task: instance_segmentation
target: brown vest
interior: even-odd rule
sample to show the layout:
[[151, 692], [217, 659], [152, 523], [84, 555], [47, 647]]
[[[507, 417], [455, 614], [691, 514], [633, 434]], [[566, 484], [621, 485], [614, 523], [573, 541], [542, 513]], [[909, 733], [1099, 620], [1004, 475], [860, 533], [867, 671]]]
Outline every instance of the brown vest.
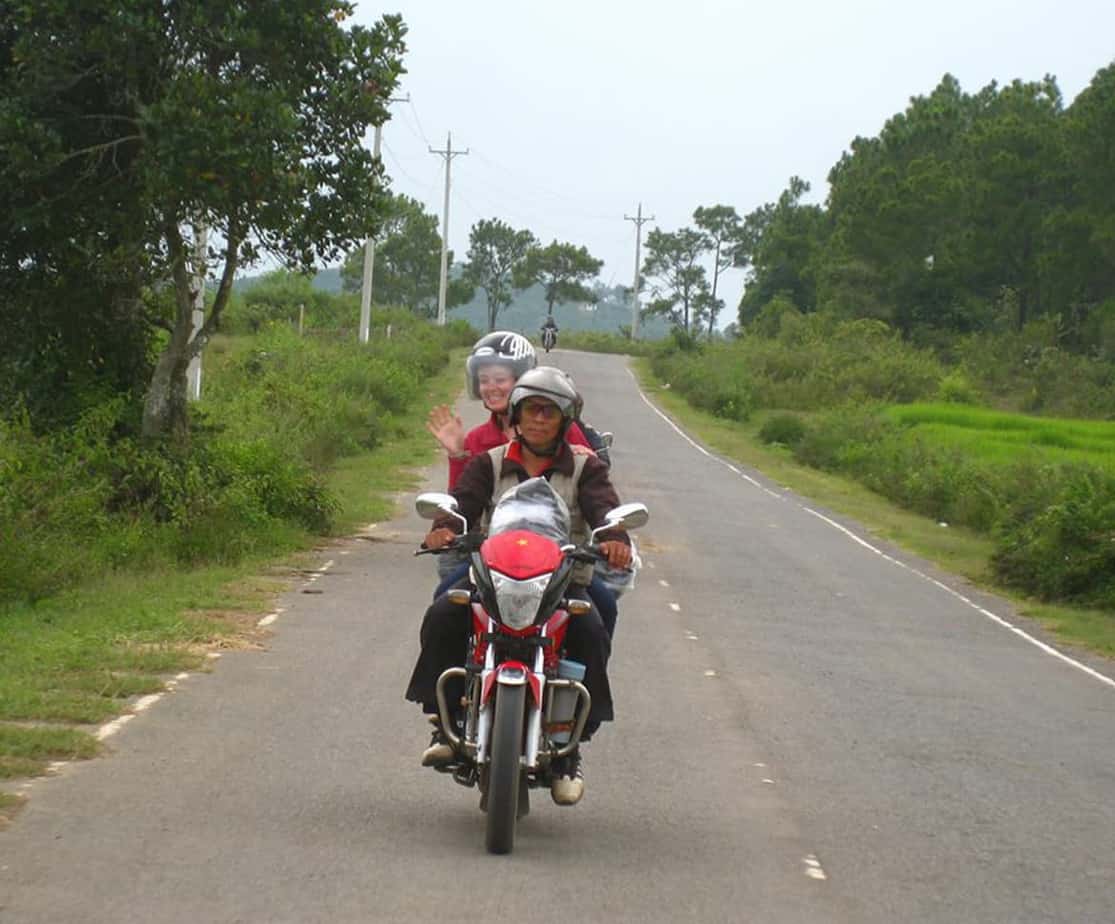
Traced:
[[[587, 543], [591, 530], [585, 521], [579, 505], [577, 488], [587, 456], [583, 454], [573, 454], [574, 470], [570, 477], [555, 468], [551, 470], [547, 480], [558, 496], [562, 498], [570, 513], [571, 531], [570, 541], [577, 545]], [[487, 451], [493, 465], [493, 492], [482, 520], [483, 528], [487, 528], [492, 510], [503, 494], [521, 483], [516, 472], [502, 473], [504, 459], [509, 444], [504, 444]], [[593, 564], [579, 563], [574, 566], [570, 582], [587, 587], [593, 576]]]

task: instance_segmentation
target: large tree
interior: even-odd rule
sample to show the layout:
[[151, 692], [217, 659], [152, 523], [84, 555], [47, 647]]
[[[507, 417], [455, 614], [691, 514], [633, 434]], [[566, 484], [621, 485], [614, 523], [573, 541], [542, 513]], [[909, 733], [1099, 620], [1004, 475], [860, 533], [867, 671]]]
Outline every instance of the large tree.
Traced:
[[644, 313], [653, 316], [664, 316], [687, 334], [691, 334], [691, 326], [697, 326], [710, 311], [710, 294], [705, 267], [699, 262], [706, 249], [706, 239], [703, 232], [688, 227], [675, 232], [665, 232], [655, 227], [647, 236], [646, 253], [642, 273], [651, 283], [652, 298]]
[[1063, 116], [1063, 132], [1071, 189], [1070, 201], [1063, 207], [1054, 209], [1049, 219], [1048, 247], [1045, 256], [1053, 291], [1067, 295], [1064, 313], [1068, 318], [1071, 337], [1079, 346], [1088, 346], [1115, 358], [1115, 143], [1115, 63], [1097, 72], [1089, 86], [1077, 96]]
[[[343, 0], [287, 0], [276, 2], [190, 0], [162, 5], [138, 0], [28, 0], [6, 4], [0, 34], [0, 150], [0, 178], [6, 217], [0, 236], [0, 273], [57, 279], [55, 266], [66, 267], [69, 287], [83, 284], [75, 253], [85, 253], [89, 265], [108, 258], [125, 286], [112, 309], [133, 325], [161, 327], [160, 350], [144, 399], [143, 432], [147, 437], [187, 437], [186, 372], [219, 323], [236, 270], [267, 250], [294, 268], [334, 258], [379, 222], [385, 201], [379, 166], [362, 142], [368, 127], [386, 118], [385, 103], [401, 74], [404, 27], [398, 16], [386, 17], [372, 28], [343, 27], [354, 6]], [[190, 228], [200, 224], [212, 231], [206, 261], [216, 267], [217, 289], [199, 332], [191, 338], [195, 281]], [[144, 288], [163, 286], [172, 294], [170, 310], [160, 315], [143, 311], [140, 298]]]
[[713, 255], [713, 277], [709, 301], [708, 337], [712, 338], [718, 314], [724, 304], [717, 296], [719, 277], [722, 272], [738, 265], [736, 254], [742, 232], [742, 221], [735, 208], [727, 205], [717, 205], [709, 207], [698, 207], [693, 214], [694, 224], [705, 234], [705, 246]]
[[603, 265], [603, 261], [592, 257], [585, 247], [578, 247], [570, 243], [560, 243], [556, 241], [545, 247], [531, 247], [520, 267], [517, 284], [522, 289], [536, 282], [544, 287], [548, 316], [552, 317], [555, 304], [575, 301], [588, 302], [594, 300], [594, 292], [585, 284], [595, 277]]
[[[389, 305], [404, 305], [417, 314], [428, 317], [436, 313], [439, 285], [441, 240], [437, 217], [427, 212], [419, 201], [404, 195], [392, 197], [389, 211], [379, 233], [375, 252], [374, 293], [377, 303]], [[363, 279], [364, 249], [361, 245], [349, 253], [342, 269], [342, 284], [346, 291], [360, 291]], [[452, 265], [452, 251], [448, 260]]]
[[824, 212], [819, 206], [804, 204], [800, 200], [809, 190], [809, 184], [795, 176], [776, 202], [764, 205], [747, 216], [739, 233], [735, 253], [737, 265], [749, 267], [747, 286], [739, 306], [739, 323], [745, 324], [759, 313], [763, 307], [777, 295], [786, 295], [801, 311], [813, 311], [816, 305], [815, 280], [815, 263], [826, 233]]
[[526, 230], [516, 230], [498, 219], [482, 219], [472, 226], [470, 233], [470, 244], [461, 279], [469, 287], [483, 289], [486, 295], [489, 332], [495, 330], [499, 312], [511, 302], [514, 292], [531, 284], [522, 278], [522, 266], [529, 251], [537, 244], [533, 234]]

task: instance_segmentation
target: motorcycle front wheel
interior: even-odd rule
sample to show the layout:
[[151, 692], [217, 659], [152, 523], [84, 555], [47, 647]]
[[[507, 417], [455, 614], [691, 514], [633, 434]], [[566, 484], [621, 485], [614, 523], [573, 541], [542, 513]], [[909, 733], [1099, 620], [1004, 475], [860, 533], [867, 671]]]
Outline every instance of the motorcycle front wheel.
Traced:
[[521, 774], [520, 756], [522, 751], [524, 717], [527, 691], [525, 686], [501, 686], [497, 687], [487, 785], [487, 807], [486, 846], [488, 851], [495, 854], [509, 854], [513, 848], [519, 801]]

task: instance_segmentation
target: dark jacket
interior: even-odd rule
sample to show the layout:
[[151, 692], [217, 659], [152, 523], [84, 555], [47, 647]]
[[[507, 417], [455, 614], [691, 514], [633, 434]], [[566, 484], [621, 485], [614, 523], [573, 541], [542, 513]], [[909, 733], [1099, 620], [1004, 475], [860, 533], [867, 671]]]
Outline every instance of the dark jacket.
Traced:
[[[475, 529], [490, 503], [494, 487], [492, 463], [488, 453], [471, 458], [450, 492], [458, 502], [459, 511], [468, 521], [470, 531]], [[592, 456], [586, 458], [577, 489], [577, 498], [583, 517], [590, 528], [600, 527], [605, 521], [605, 513], [621, 504], [610, 480], [608, 466]], [[571, 477], [574, 471], [573, 453], [563, 441], [551, 467], [541, 475], [547, 478], [549, 471], [558, 470]], [[513, 472], [521, 482], [531, 477], [524, 467], [512, 458], [504, 458], [501, 474]], [[610, 530], [599, 534], [598, 541], [617, 540], [629, 544], [630, 540], [624, 531]], [[441, 517], [434, 521], [434, 528], [447, 527], [458, 533], [461, 529], [459, 521], [451, 517]]]

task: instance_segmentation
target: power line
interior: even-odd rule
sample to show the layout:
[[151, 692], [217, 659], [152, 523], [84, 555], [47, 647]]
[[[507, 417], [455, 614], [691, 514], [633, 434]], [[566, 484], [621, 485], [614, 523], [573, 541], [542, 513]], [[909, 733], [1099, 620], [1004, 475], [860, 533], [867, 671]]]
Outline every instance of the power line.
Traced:
[[514, 170], [489, 158], [481, 152], [477, 151], [476, 154], [481, 162], [487, 166], [504, 174], [515, 174], [522, 180], [526, 180], [528, 185], [533, 187], [536, 191], [544, 195], [564, 201], [574, 206], [574, 210], [578, 217], [602, 221], [614, 221], [615, 216], [592, 212], [584, 209], [583, 203], [564, 193], [553, 190], [541, 184], [521, 171]]
[[430, 148], [432, 146], [423, 129], [421, 121], [418, 115], [417, 109], [414, 105], [413, 101], [408, 99], [409, 104], [422, 139]]
[[384, 140], [383, 147], [386, 151], [401, 174], [412, 183], [418, 186], [428, 189], [434, 189], [436, 185], [431, 181], [425, 182], [417, 179], [404, 168], [400, 159], [388, 144]]

